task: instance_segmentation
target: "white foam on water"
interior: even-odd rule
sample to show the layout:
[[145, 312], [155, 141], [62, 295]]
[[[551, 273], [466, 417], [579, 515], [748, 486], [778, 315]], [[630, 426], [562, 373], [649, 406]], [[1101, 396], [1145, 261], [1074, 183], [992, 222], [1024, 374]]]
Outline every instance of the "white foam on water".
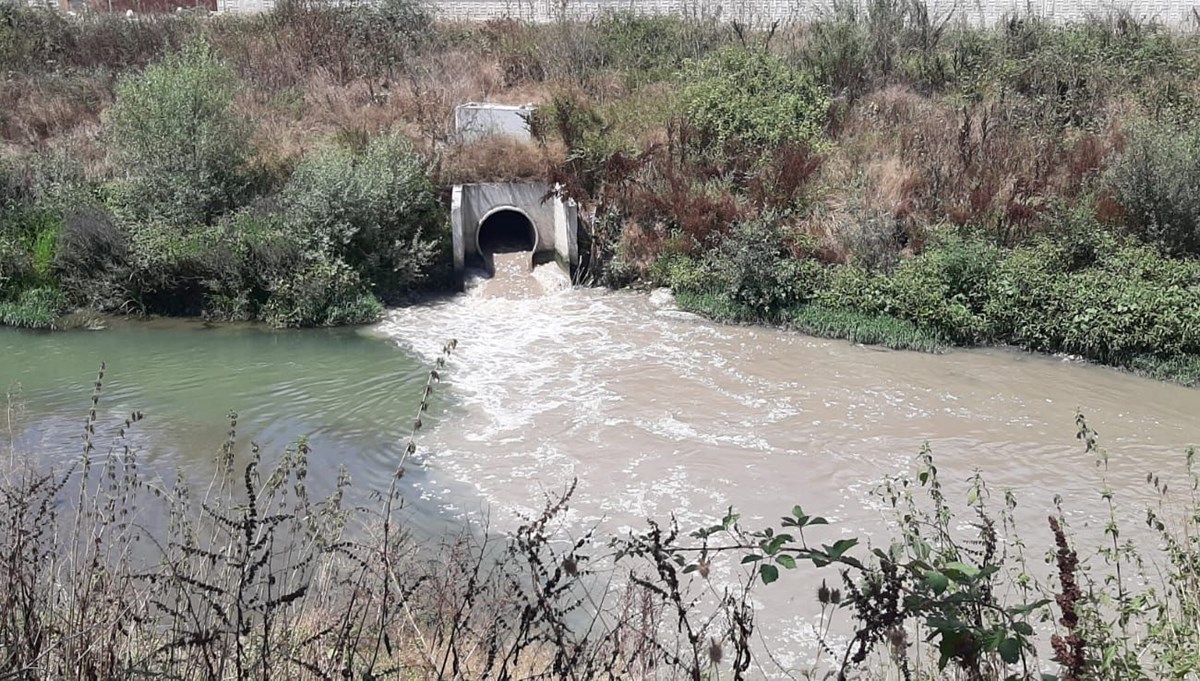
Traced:
[[[1184, 445], [1200, 440], [1200, 425], [1190, 418], [1200, 407], [1198, 394], [1103, 370], [1003, 352], [961, 352], [942, 356], [884, 352], [762, 328], [717, 326], [677, 310], [668, 291], [645, 294], [574, 288], [554, 263], [533, 269], [504, 260], [493, 278], [473, 274], [466, 293], [449, 300], [392, 310], [376, 331], [433, 362], [449, 338], [459, 343], [444, 375], [456, 405], [452, 417], [424, 438], [422, 459], [433, 476], [421, 492], [450, 508], [489, 513], [494, 528], [510, 528], [578, 479], [569, 519], [578, 529], [598, 525], [608, 533], [645, 526], [645, 518], [677, 517], [685, 531], [709, 524], [732, 505], [743, 513], [744, 522], [769, 524], [797, 504], [836, 523], [826, 538], [881, 535], [888, 506], [871, 494], [885, 476], [911, 472], [919, 447], [928, 439], [950, 490], [981, 468], [995, 489], [1018, 488], [1026, 527], [1039, 527], [1057, 492], [1087, 508], [1095, 505], [1096, 469], [1074, 440], [1074, 407], [1084, 404], [1114, 452], [1124, 443], [1137, 443], [1137, 462], [1115, 461], [1133, 494], [1147, 467], [1167, 471]], [[814, 589], [825, 574], [813, 572], [773, 584], [761, 615], [783, 647], [807, 645]], [[444, 498], [445, 479], [469, 490], [474, 498]]]

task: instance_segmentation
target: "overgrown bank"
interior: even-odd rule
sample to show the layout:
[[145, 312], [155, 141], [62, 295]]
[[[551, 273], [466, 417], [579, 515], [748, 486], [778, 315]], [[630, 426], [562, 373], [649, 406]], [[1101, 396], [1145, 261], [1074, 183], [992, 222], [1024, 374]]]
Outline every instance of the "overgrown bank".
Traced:
[[780, 240], [758, 227], [740, 227], [715, 251], [700, 260], [680, 259], [663, 267], [663, 282], [674, 287], [681, 306], [721, 321], [780, 324], [809, 334], [904, 349], [934, 351], [952, 345], [1006, 344], [1043, 352], [1069, 354], [1188, 385], [1200, 385], [1200, 261], [1164, 258], [1154, 249], [1085, 225], [1070, 239], [1044, 237], [1014, 248], [1001, 248], [976, 235], [941, 234], [920, 253], [883, 272], [851, 264], [823, 265], [794, 257]]
[[[948, 344], [1006, 343], [1041, 351], [1065, 352], [1187, 383], [1197, 381], [1200, 229], [1200, 136], [1190, 126], [1200, 112], [1200, 37], [1119, 13], [1066, 27], [1018, 15], [994, 27], [974, 28], [901, 0], [875, 0], [862, 10], [839, 2], [819, 20], [791, 26], [744, 26], [704, 18], [609, 16], [539, 26], [503, 20], [468, 26], [436, 22], [420, 5], [398, 0], [377, 5], [331, 8], [292, 3], [257, 17], [65, 17], [6, 4], [0, 36], [0, 126], [6, 146], [0, 172], [0, 321], [41, 327], [67, 308], [263, 319], [284, 326], [367, 321], [416, 286], [444, 286], [446, 271], [445, 191], [454, 182], [533, 179], [556, 182], [585, 209], [588, 275], [593, 284], [670, 284], [688, 306], [717, 318], [785, 323], [808, 332], [924, 350]], [[452, 132], [452, 106], [469, 100], [540, 103], [531, 144], [500, 139], [466, 142]]]

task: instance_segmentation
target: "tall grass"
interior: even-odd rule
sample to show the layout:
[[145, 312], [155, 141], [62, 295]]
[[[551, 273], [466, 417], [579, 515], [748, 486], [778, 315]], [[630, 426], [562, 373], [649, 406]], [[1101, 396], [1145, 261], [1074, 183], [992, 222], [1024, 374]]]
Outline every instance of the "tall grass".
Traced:
[[853, 343], [882, 346], [893, 349], [927, 352], [938, 352], [950, 345], [943, 338], [908, 321], [881, 315], [870, 315], [847, 310], [832, 310], [809, 304], [797, 310], [787, 318], [786, 325], [802, 333], [821, 337], [845, 339]]

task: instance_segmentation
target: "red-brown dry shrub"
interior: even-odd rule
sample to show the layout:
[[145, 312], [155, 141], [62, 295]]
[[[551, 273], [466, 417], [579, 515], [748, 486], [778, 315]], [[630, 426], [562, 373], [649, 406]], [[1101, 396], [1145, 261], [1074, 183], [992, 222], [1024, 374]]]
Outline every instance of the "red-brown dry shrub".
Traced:
[[947, 222], [984, 227], [1003, 243], [1015, 243], [1046, 227], [1046, 210], [1053, 201], [1073, 201], [1084, 195], [1108, 158], [1120, 145], [1120, 135], [1115, 130], [1066, 134], [1038, 127], [1029, 110], [1000, 98], [954, 109], [896, 85], [868, 96], [851, 111], [840, 136], [849, 145], [876, 142], [867, 150], [859, 150], [856, 162], [869, 164], [871, 158], [896, 156], [904, 167], [915, 168], [920, 178], [911, 178], [888, 190], [868, 189], [889, 199], [875, 208], [891, 210], [897, 218], [911, 218], [923, 223]]

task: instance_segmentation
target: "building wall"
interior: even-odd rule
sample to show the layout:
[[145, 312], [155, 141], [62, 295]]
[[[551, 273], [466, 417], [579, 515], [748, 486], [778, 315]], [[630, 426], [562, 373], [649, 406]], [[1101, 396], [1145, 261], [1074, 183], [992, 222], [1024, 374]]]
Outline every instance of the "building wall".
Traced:
[[[564, 15], [573, 18], [584, 18], [602, 13], [623, 10], [646, 13], [669, 13], [716, 17], [747, 22], [798, 21], [818, 16], [830, 6], [830, 0], [430, 0], [439, 15], [448, 19], [476, 21], [508, 17], [536, 21], [549, 21]], [[1042, 16], [1062, 21], [1078, 21], [1091, 15], [1104, 14], [1116, 10], [1127, 10], [1140, 17], [1175, 25], [1200, 25], [1200, 3], [1196, 0], [927, 0], [932, 13], [937, 16], [949, 15], [977, 24], [991, 24], [1015, 13]], [[267, 10], [274, 6], [276, 0], [217, 0], [221, 11], [248, 12]]]
[[180, 8], [184, 9], [203, 8], [213, 12], [218, 10], [218, 0], [86, 0], [87, 6], [94, 11], [108, 11], [120, 13], [131, 11], [137, 14], [159, 12], [171, 12]]

